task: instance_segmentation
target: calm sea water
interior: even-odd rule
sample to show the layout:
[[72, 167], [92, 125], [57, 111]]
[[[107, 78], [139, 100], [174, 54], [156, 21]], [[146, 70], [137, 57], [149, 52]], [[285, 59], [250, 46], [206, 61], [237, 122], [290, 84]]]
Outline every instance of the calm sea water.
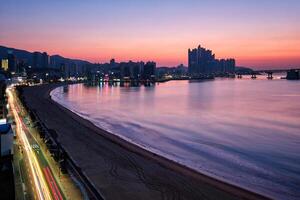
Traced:
[[87, 87], [81, 84], [58, 88], [51, 93], [54, 100], [92, 122], [96, 125], [145, 148], [160, 154], [199, 171], [214, 177], [271, 197], [277, 199], [300, 199], [300, 81], [274, 80], [218, 79], [213, 81], [199, 82], [177, 81], [160, 84], [153, 87], [114, 87], [107, 85], [100, 85], [96, 87]]

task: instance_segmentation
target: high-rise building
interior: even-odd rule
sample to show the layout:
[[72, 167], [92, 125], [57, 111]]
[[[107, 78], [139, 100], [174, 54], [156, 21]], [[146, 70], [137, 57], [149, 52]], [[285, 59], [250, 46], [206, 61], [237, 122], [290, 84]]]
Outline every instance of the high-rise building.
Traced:
[[214, 54], [213, 55], [211, 50], [206, 50], [208, 49], [202, 48], [200, 45], [196, 48], [191, 50], [190, 48], [188, 51], [188, 55], [189, 73], [192, 74], [204, 74], [209, 72], [210, 71], [209, 67], [212, 66], [213, 63], [215, 59], [215, 55]]
[[38, 52], [34, 52], [33, 55], [33, 63], [32, 67], [35, 68], [47, 68], [49, 67], [50, 59], [49, 55], [45, 52], [42, 53]]
[[203, 49], [200, 45], [196, 48], [191, 50], [190, 48], [188, 51], [188, 71], [190, 75], [208, 74], [221, 73], [234, 73], [235, 67], [235, 60], [233, 59], [215, 59], [215, 54], [212, 53], [212, 51], [204, 48]]
[[8, 59], [2, 59], [1, 64], [1, 66], [2, 70], [7, 71], [8, 69]]
[[198, 73], [198, 67], [199, 69], [197, 61], [198, 55], [198, 50], [196, 49], [188, 49], [188, 71], [191, 75], [192, 74]]
[[131, 61], [127, 63], [125, 62], [121, 62], [120, 65], [120, 71], [121, 79], [130, 79], [131, 74], [130, 65], [131, 65], [134, 63]]
[[144, 80], [148, 80], [155, 81], [156, 75], [156, 63], [154, 62], [148, 62], [144, 65], [143, 69], [142, 78]]
[[76, 63], [71, 63], [69, 66], [69, 77], [77, 77], [78, 74], [77, 67]]
[[34, 52], [33, 55], [33, 62], [32, 67], [36, 69], [37, 68], [41, 68], [41, 57], [40, 52]]
[[138, 80], [141, 78], [142, 68], [143, 70], [144, 64], [143, 62], [135, 62], [137, 63], [133, 63], [130, 68], [130, 72], [131, 76], [130, 74], [131, 79]]
[[16, 72], [16, 58], [14, 54], [13, 55], [13, 51], [8, 51], [7, 57], [8, 63], [8, 70], [11, 72]]
[[49, 60], [50, 62], [49, 57], [49, 55], [45, 52], [43, 52], [41, 56], [41, 67], [44, 68], [48, 68], [49, 66]]
[[19, 59], [17, 63], [16, 70], [17, 73], [24, 73], [26, 70], [25, 71], [27, 64], [24, 60], [20, 59]]
[[61, 63], [60, 68], [61, 76], [64, 78], [69, 78], [68, 75], [68, 73], [65, 63]]

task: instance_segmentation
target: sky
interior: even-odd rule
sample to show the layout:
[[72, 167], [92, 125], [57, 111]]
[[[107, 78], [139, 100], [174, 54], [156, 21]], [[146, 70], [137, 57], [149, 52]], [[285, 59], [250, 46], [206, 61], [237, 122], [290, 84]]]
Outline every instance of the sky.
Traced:
[[182, 63], [187, 65], [187, 48], [193, 48], [199, 45], [213, 50], [217, 58], [236, 58], [237, 65], [258, 68], [283, 68], [300, 67], [300, 0], [294, 0], [112, 0], [10, 0], [1, 2], [0, 9], [0, 45], [23, 49], [31, 51], [47, 51], [50, 55], [59, 54], [66, 57], [82, 59], [94, 62], [106, 62], [113, 58], [119, 61], [129, 61], [152, 60], [157, 62], [158, 66], [174, 66]]

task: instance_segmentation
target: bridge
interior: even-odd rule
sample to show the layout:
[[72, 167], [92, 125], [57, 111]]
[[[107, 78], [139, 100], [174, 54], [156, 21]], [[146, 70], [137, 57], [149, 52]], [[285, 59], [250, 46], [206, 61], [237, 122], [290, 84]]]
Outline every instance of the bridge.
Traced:
[[259, 73], [268, 73], [266, 74], [271, 73], [278, 73], [287, 72], [291, 70], [298, 70], [299, 72], [300, 68], [292, 68], [290, 69], [275, 69], [261, 70], [255, 70], [252, 72]]
[[[291, 70], [300, 71], [300, 68], [295, 68], [291, 69], [276, 69], [260, 70], [255, 70], [250, 74], [252, 79], [256, 79], [258, 77], [256, 76], [263, 73], [267, 74], [267, 78], [269, 79], [273, 79], [273, 74], [276, 73], [282, 73], [286, 72], [286, 73]], [[237, 74], [237, 78], [242, 78], [242, 74]]]

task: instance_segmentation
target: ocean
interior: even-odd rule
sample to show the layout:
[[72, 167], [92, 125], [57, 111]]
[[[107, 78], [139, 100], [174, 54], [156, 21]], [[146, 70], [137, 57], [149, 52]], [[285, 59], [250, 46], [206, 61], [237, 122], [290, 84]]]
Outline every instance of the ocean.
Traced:
[[186, 81], [173, 81], [157, 84], [152, 87], [121, 87], [117, 85], [100, 84], [93, 87], [82, 84], [71, 85], [57, 88], [51, 92], [52, 99], [103, 129], [108, 131], [141, 147], [166, 157], [200, 172], [224, 181], [270, 197], [276, 199], [300, 199], [300, 81], [276, 80], [268, 80], [264, 77], [259, 77], [256, 81], [249, 78], [237, 79], [218, 79], [211, 81], [192, 82]]

